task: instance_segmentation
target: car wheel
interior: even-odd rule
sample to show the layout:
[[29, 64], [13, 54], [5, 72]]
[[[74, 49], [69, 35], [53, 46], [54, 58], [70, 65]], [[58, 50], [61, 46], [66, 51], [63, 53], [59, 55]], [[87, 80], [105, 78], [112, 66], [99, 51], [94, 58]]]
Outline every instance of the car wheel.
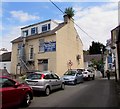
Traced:
[[45, 90], [45, 95], [48, 96], [50, 95], [50, 88], [48, 86]]
[[63, 91], [65, 89], [65, 85], [66, 84], [62, 83], [61, 88]]
[[25, 98], [24, 96], [23, 104], [25, 107], [29, 106], [31, 102], [31, 98], [29, 93], [26, 93]]
[[92, 79], [93, 80], [96, 78], [93, 76]]

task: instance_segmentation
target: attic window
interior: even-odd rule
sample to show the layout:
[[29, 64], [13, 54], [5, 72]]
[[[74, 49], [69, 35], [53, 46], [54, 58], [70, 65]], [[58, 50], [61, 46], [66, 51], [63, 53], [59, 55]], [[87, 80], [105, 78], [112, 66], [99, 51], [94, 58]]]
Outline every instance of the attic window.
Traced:
[[31, 29], [31, 33], [32, 35], [37, 33], [38, 32], [38, 28], [36, 27], [32, 28]]
[[45, 32], [50, 30], [50, 23], [48, 24], [42, 25], [42, 32]]
[[24, 30], [26, 31], [23, 31], [23, 36], [28, 36], [28, 30]]

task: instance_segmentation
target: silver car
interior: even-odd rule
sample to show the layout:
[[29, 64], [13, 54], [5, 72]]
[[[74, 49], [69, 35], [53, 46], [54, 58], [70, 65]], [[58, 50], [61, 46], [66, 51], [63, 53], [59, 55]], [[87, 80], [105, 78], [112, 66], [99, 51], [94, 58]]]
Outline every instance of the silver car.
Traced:
[[52, 90], [59, 89], [64, 89], [65, 87], [64, 82], [58, 77], [60, 76], [58, 76], [54, 73], [52, 73], [48, 71], [44, 71], [42, 72], [38, 72], [32, 73], [29, 75], [28, 76], [26, 80], [25, 78], [25, 80], [29, 86], [34, 90], [32, 91], [44, 91], [47, 96], [49, 95]]
[[66, 71], [63, 77], [62, 76], [62, 80], [66, 83], [64, 84], [72, 84], [76, 85], [78, 83], [83, 82], [83, 75], [81, 71], [80, 70], [76, 70], [75, 68], [75, 70], [71, 69], [71, 70]]

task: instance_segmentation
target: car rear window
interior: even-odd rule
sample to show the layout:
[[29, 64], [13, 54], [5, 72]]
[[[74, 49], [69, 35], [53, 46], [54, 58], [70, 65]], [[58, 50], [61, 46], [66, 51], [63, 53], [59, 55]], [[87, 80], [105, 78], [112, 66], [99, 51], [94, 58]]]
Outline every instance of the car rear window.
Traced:
[[31, 74], [26, 78], [29, 79], [41, 79], [42, 75], [43, 74], [39, 74], [33, 73], [35, 74]]

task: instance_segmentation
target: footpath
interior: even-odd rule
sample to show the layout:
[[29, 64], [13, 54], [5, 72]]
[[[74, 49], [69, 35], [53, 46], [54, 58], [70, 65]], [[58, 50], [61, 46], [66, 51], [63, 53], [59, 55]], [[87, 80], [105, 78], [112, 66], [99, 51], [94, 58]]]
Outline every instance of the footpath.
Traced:
[[115, 83], [115, 88], [117, 96], [119, 108], [120, 108], [120, 81], [116, 82]]

